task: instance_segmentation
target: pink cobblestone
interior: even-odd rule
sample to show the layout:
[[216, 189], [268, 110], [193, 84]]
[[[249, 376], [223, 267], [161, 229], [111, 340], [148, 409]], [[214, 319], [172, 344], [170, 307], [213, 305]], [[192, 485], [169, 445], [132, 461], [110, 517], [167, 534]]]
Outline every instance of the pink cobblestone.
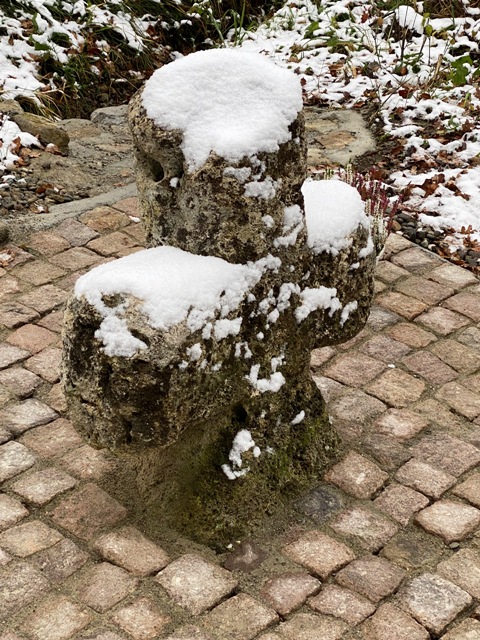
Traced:
[[326, 615], [330, 615], [339, 618], [352, 625], [357, 625], [365, 619], [373, 614], [375, 610], [375, 606], [367, 599], [354, 592], [334, 584], [326, 584], [318, 595], [309, 599], [308, 604], [313, 610]]
[[364, 499], [368, 499], [382, 487], [388, 479], [389, 476], [376, 465], [356, 452], [350, 451], [344, 459], [330, 470], [325, 476], [325, 480], [338, 486], [351, 495], [357, 498]]
[[400, 591], [398, 595], [398, 605], [434, 634], [438, 635], [473, 601], [470, 595], [449, 581], [435, 574], [425, 573], [411, 579]]
[[364, 548], [372, 552], [378, 551], [397, 532], [398, 528], [396, 525], [380, 513], [376, 513], [365, 507], [362, 506], [358, 507], [353, 507], [338, 514], [331, 524], [331, 527], [338, 533], [353, 539]]
[[263, 600], [283, 617], [289, 614], [303, 605], [308, 597], [319, 591], [321, 585], [320, 581], [305, 573], [297, 572], [291, 572], [277, 575], [266, 582], [261, 590], [260, 595]]
[[336, 580], [340, 585], [358, 593], [374, 603], [378, 603], [379, 601], [393, 593], [398, 587], [406, 574], [406, 572], [383, 558], [372, 556], [367, 556], [352, 562], [337, 574]]
[[40, 606], [35, 609], [34, 613], [28, 616], [21, 626], [22, 630], [35, 640], [66, 640], [72, 637], [72, 635], [84, 628], [92, 620], [92, 615], [86, 610], [64, 596], [51, 596], [48, 600], [44, 601]]
[[213, 607], [232, 592], [237, 584], [236, 578], [229, 572], [219, 566], [207, 561], [195, 554], [188, 554], [178, 558], [157, 575], [156, 579], [169, 594], [172, 599], [195, 615], [199, 614]]
[[331, 573], [336, 571], [355, 558], [353, 551], [344, 544], [336, 540], [317, 530], [312, 530], [303, 534], [283, 549], [283, 553], [292, 560], [304, 566], [312, 573], [326, 579]]
[[138, 579], [132, 576], [124, 570], [109, 563], [101, 563], [83, 570], [80, 575], [76, 576], [73, 589], [76, 598], [96, 611], [100, 613], [106, 612], [125, 598], [138, 586]]
[[438, 535], [444, 539], [447, 544], [453, 542], [460, 541], [477, 531], [480, 525], [480, 510], [465, 504], [448, 500], [441, 500], [421, 511], [417, 516], [416, 520], [426, 531]]
[[399, 369], [391, 369], [384, 373], [372, 383], [366, 386], [366, 390], [381, 400], [397, 408], [401, 408], [406, 407], [419, 400], [425, 388], [425, 383]]
[[128, 526], [104, 535], [97, 539], [94, 546], [97, 551], [107, 560], [120, 566], [138, 576], [145, 576], [154, 574], [164, 568], [169, 563], [169, 558], [165, 551], [144, 536], [135, 528]]
[[128, 633], [136, 640], [151, 640], [156, 637], [158, 637], [158, 633], [169, 623], [170, 618], [158, 608], [152, 600], [146, 597], [141, 597], [130, 604], [117, 610], [111, 619], [123, 630]]
[[414, 437], [427, 427], [429, 423], [426, 418], [407, 409], [389, 409], [386, 413], [381, 415], [375, 422], [376, 431], [393, 437], [401, 442], [406, 441]]

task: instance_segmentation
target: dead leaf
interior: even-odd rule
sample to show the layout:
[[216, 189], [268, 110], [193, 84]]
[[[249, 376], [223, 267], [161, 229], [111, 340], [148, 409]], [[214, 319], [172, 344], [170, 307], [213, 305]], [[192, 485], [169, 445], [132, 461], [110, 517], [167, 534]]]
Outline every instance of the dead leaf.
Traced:
[[51, 143], [45, 148], [46, 153], [47, 152], [56, 155], [64, 155], [60, 149], [55, 145]]

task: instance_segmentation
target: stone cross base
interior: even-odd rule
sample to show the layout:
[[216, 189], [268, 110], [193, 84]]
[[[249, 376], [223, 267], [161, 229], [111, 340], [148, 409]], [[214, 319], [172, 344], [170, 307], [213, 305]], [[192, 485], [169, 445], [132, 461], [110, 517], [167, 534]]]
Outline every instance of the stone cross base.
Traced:
[[[372, 297], [375, 256], [367, 218], [358, 191], [339, 181], [306, 181], [306, 159], [300, 89], [297, 79], [261, 56], [224, 50], [195, 54], [159, 70], [132, 102], [130, 117], [136, 149], [138, 185], [150, 242], [154, 247], [96, 268], [78, 280], [67, 308], [64, 331], [64, 381], [71, 419], [94, 445], [110, 447], [134, 473], [137, 494], [151, 513], [203, 542], [224, 544], [248, 531], [285, 498], [314, 481], [336, 455], [339, 443], [326, 415], [325, 404], [309, 373], [310, 350], [352, 338], [366, 322]], [[177, 71], [187, 92], [206, 69], [205, 82], [197, 89], [195, 118], [201, 110], [204, 91], [209, 96], [208, 80], [224, 73], [230, 95], [218, 97], [239, 113], [212, 126], [210, 117], [199, 120], [200, 142], [182, 121], [171, 99], [177, 89]], [[251, 109], [238, 108], [240, 96]]]

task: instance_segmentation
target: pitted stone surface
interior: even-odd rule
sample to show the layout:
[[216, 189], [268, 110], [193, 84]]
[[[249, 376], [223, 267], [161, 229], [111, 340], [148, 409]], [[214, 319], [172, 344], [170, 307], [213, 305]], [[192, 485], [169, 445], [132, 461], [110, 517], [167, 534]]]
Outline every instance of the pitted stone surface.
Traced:
[[[468, 391], [478, 394], [478, 373], [472, 372], [476, 359], [469, 356], [480, 351], [480, 332], [475, 321], [460, 313], [433, 305], [421, 316], [440, 321], [440, 326], [406, 321], [382, 306], [375, 306], [366, 331], [343, 347], [328, 347], [315, 365], [316, 378], [330, 381], [332, 392], [328, 408], [343, 434], [352, 433], [355, 451], [379, 465], [392, 479], [409, 458], [428, 465], [422, 481], [432, 480], [434, 471], [446, 475], [449, 501], [452, 495], [480, 509], [480, 484], [477, 478], [479, 427], [452, 409], [438, 393], [438, 385], [428, 385], [423, 397], [412, 407], [390, 409], [370, 394], [322, 375], [335, 354], [363, 353], [388, 365], [397, 348], [392, 339], [412, 349], [431, 351], [459, 373], [458, 381]], [[79, 539], [49, 518], [49, 513], [69, 496], [55, 495], [53, 505], [23, 506], [13, 487], [50, 467], [74, 475], [81, 490], [86, 485], [91, 468], [103, 484], [110, 474], [81, 453], [91, 451], [64, 417], [14, 436], [0, 426], [0, 469], [5, 470], [4, 444], [23, 444], [27, 456], [3, 482], [0, 497], [0, 532], [8, 532], [37, 519], [67, 537], [22, 559], [0, 547], [0, 611], [7, 624], [0, 630], [0, 640], [38, 639], [23, 626], [36, 611], [55, 611], [54, 603], [71, 602], [94, 617], [90, 624], [67, 637], [76, 640], [123, 640], [148, 631], [137, 616], [146, 610], [158, 622], [179, 605], [158, 583], [150, 572], [142, 575], [142, 587], [129, 592], [124, 600], [100, 614], [78, 600], [72, 590], [86, 570], [99, 563], [96, 541], [123, 532], [123, 520], [109, 521], [107, 506], [100, 529], [90, 521], [98, 507], [94, 494], [72, 504], [72, 517], [76, 509], [93, 536]], [[359, 594], [336, 584], [331, 573], [317, 595], [308, 597], [300, 613], [289, 613], [290, 626], [274, 623], [254, 637], [263, 640], [315, 640], [334, 637], [351, 640], [397, 640], [416, 639], [419, 631], [410, 621], [431, 628], [421, 619], [422, 611], [430, 621], [433, 635], [450, 640], [477, 640], [479, 626], [477, 605], [462, 604], [468, 596], [479, 600], [478, 555], [479, 546], [477, 530], [449, 551], [440, 535], [430, 534], [411, 520], [406, 528], [399, 519], [399, 531], [382, 546], [379, 556], [415, 575], [422, 571], [437, 571], [423, 589], [416, 589], [416, 615], [400, 604], [404, 587], [381, 600], [378, 612], [373, 615], [374, 604]], [[31, 396], [63, 415], [65, 408], [59, 386], [28, 372], [23, 365], [32, 354], [4, 341], [20, 324], [32, 323], [22, 338], [30, 340], [33, 348], [40, 346], [34, 325], [59, 335], [63, 311], [41, 314], [15, 301], [33, 287], [52, 284], [67, 292], [79, 275], [75, 268], [65, 278], [60, 267], [45, 268], [49, 256], [70, 250], [72, 245], [55, 233], [41, 232], [23, 246], [35, 248], [35, 257], [13, 270], [21, 288], [0, 311], [4, 332], [0, 346], [0, 382], [12, 395], [5, 406], [10, 407]], [[295, 507], [309, 527], [327, 527], [329, 538], [338, 543], [348, 541], [358, 553], [362, 544], [359, 522], [345, 534], [330, 528], [339, 512], [358, 506], [337, 487], [319, 478], [319, 486], [297, 499]], [[292, 560], [277, 552], [286, 545], [284, 539], [257, 542], [270, 553], [260, 570], [241, 576], [240, 592], [246, 580], [257, 597], [265, 583], [295, 569]], [[219, 640], [199, 626], [204, 615], [191, 621], [187, 610], [176, 620], [176, 615], [156, 633], [169, 640]], [[376, 516], [407, 518], [404, 501], [394, 484], [362, 501], [362, 507]], [[459, 290], [479, 282], [461, 268], [437, 262], [418, 267], [422, 277]], [[103, 235], [120, 229], [142, 243], [140, 225], [132, 225], [123, 211], [105, 207], [103, 211], [84, 218]], [[408, 278], [403, 268], [388, 261], [379, 266], [385, 288]], [[135, 548], [118, 556], [118, 564], [132, 576], [147, 557]], [[172, 557], [189, 552], [187, 540], [180, 549], [170, 548], [171, 541], [149, 531], [145, 533], [153, 544], [169, 551]], [[412, 247], [402, 236], [390, 236], [387, 247], [387, 257]], [[86, 474], [69, 472], [62, 461], [69, 452]], [[129, 630], [111, 617], [126, 609], [125, 620], [140, 621]], [[439, 578], [460, 591], [436, 593], [434, 583]], [[69, 620], [60, 619], [58, 634], [67, 635]], [[426, 485], [405, 494], [425, 493], [436, 504]], [[44, 614], [50, 640], [55, 637], [56, 627], [48, 627], [50, 616]], [[144, 533], [140, 523], [127, 514], [129, 525]], [[305, 582], [314, 585], [320, 581], [302, 571]], [[196, 545], [195, 552], [206, 559], [213, 556]], [[296, 594], [291, 589], [289, 605], [297, 606]], [[144, 607], [142, 602], [147, 590], [150, 601]], [[465, 345], [469, 353], [459, 350], [457, 344]], [[298, 539], [297, 529], [287, 540]], [[345, 631], [335, 626], [336, 621], [345, 625]], [[103, 558], [117, 565], [116, 558]], [[459, 352], [467, 356], [463, 365]], [[227, 617], [235, 618], [234, 607]], [[451, 328], [452, 319], [460, 328]], [[378, 351], [384, 344], [384, 356]], [[67, 490], [78, 496], [77, 489]], [[443, 631], [433, 631], [435, 624]]]
[[166, 590], [175, 602], [189, 610], [192, 614], [197, 615], [213, 607], [232, 592], [237, 585], [237, 580], [232, 574], [219, 566], [205, 560], [198, 555], [187, 554], [174, 561], [165, 569], [157, 575], [156, 579]]
[[[311, 486], [336, 453], [338, 438], [329, 421], [322, 396], [309, 375], [311, 349], [346, 342], [359, 333], [366, 321], [373, 296], [373, 268], [382, 241], [372, 238], [358, 191], [344, 182], [308, 181], [301, 89], [295, 76], [257, 56], [255, 109], [270, 111], [273, 117], [254, 119], [244, 109], [238, 123], [245, 135], [195, 138], [207, 147], [199, 160], [189, 145], [191, 122], [177, 129], [153, 115], [159, 101], [148, 96], [164, 95], [171, 83], [187, 81], [191, 68], [208, 70], [202, 92], [216, 94], [216, 87], [207, 58], [224, 74], [227, 67], [250, 64], [251, 55], [226, 49], [192, 54], [157, 71], [130, 102], [129, 117], [136, 159], [136, 178], [149, 250], [94, 269], [80, 280], [66, 307], [63, 333], [65, 393], [71, 418], [93, 446], [112, 448], [122, 463], [136, 475], [140, 501], [161, 503], [165, 524], [208, 544], [225, 546], [232, 540], [247, 537], [254, 524], [264, 518], [265, 508], [257, 499], [259, 490], [272, 509], [296, 488]], [[352, 196], [352, 220], [343, 240], [330, 240], [325, 233], [315, 245], [308, 193], [315, 186]], [[199, 292], [208, 289], [208, 302], [187, 299], [191, 315], [174, 314], [165, 320], [150, 315], [152, 294], [167, 310], [178, 306], [156, 273], [160, 269], [183, 275], [192, 264], [199, 278]], [[135, 249], [136, 239], [125, 230], [100, 235], [83, 247], [75, 247], [50, 258], [58, 266], [78, 270], [89, 250], [93, 260]], [[333, 377], [359, 387], [386, 369], [386, 364], [361, 353], [339, 355], [331, 365]], [[248, 450], [248, 473], [233, 461], [236, 435], [246, 431], [269, 451], [270, 459]], [[147, 283], [157, 280], [149, 292], [140, 293], [119, 273], [123, 269], [140, 269]], [[220, 283], [210, 271], [224, 259], [223, 272], [240, 271], [234, 285]], [[117, 301], [107, 301], [99, 279], [108, 271]], [[282, 113], [274, 132], [264, 137], [258, 132], [275, 120], [275, 113]], [[282, 100], [268, 88], [276, 75], [284, 77], [277, 87], [285, 94]], [[119, 325], [131, 348], [117, 341]], [[240, 140], [258, 151], [237, 151]], [[198, 115], [207, 108], [199, 93]], [[101, 288], [93, 298], [88, 291], [99, 284]], [[161, 262], [149, 276], [153, 259]], [[242, 475], [242, 482], [225, 482], [223, 474], [231, 481]], [[103, 344], [115, 335], [115, 346]], [[238, 76], [226, 74], [225, 82]], [[90, 227], [88, 215], [81, 220]], [[268, 141], [280, 134], [274, 145]]]

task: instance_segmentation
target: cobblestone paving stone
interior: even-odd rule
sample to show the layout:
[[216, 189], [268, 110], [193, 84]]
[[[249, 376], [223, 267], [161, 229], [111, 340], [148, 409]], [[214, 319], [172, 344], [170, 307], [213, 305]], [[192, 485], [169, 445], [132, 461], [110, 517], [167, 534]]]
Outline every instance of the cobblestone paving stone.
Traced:
[[244, 549], [267, 549], [254, 564], [237, 547], [242, 563], [192, 543], [148, 538], [103, 480], [116, 470], [114, 456], [86, 445], [67, 418], [59, 377], [63, 304], [78, 275], [94, 265], [140, 249], [144, 241], [143, 228], [129, 217], [139, 215], [135, 197], [101, 207], [31, 235], [20, 247], [10, 246], [14, 259], [0, 271], [0, 640], [434, 640], [475, 640], [480, 637], [480, 291], [478, 280], [471, 274], [420, 249], [399, 236], [389, 237], [385, 258], [377, 268], [378, 295], [366, 328], [348, 344], [315, 350], [311, 357], [314, 379], [327, 398], [329, 412], [345, 443], [344, 455], [296, 506], [298, 516], [265, 545], [265, 540], [243, 540]]

